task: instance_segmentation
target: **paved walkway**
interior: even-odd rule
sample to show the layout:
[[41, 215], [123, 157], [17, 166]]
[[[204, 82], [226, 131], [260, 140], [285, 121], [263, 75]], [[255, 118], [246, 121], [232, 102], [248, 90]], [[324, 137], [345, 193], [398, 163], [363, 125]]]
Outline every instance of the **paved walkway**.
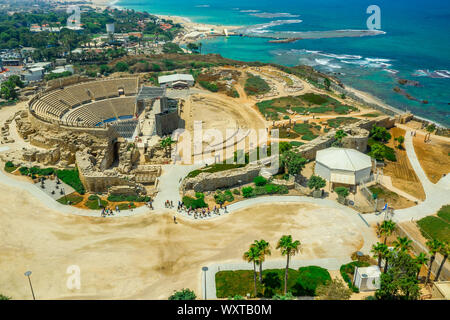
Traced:
[[[235, 263], [226, 263], [212, 264], [205, 267], [209, 268], [206, 272], [202, 271], [202, 295], [203, 299], [217, 299], [216, 292], [215, 276], [217, 272], [222, 271], [249, 270], [253, 270], [253, 263], [237, 262]], [[312, 265], [321, 267], [330, 270], [339, 270], [342, 264], [352, 262], [349, 257], [319, 259], [305, 260], [295, 259], [295, 256], [294, 259], [290, 261], [289, 267], [293, 269], [298, 269], [298, 268]], [[263, 269], [284, 269], [286, 265], [286, 259], [280, 260], [267, 261], [263, 263]], [[259, 267], [257, 266], [257, 271], [259, 271]]]
[[[434, 184], [428, 179], [416, 155], [413, 144], [413, 139], [409, 130], [405, 134], [405, 146], [408, 158], [422, 185], [427, 198], [422, 202], [415, 206], [403, 209], [395, 210], [393, 220], [399, 222], [405, 221], [418, 220], [426, 216], [434, 214], [444, 205], [450, 203], [450, 174], [448, 174], [437, 182], [439, 183]], [[381, 221], [383, 215], [376, 216], [372, 214], [370, 215], [366, 215], [369, 222]]]

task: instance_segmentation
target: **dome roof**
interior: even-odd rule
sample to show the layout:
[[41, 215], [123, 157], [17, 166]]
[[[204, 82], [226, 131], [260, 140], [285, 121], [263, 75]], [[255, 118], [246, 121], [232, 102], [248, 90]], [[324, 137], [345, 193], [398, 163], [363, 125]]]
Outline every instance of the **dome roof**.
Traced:
[[372, 167], [372, 162], [370, 157], [354, 149], [342, 148], [331, 147], [323, 150], [317, 151], [316, 157], [316, 161], [329, 168], [329, 169], [351, 171], [357, 171]]

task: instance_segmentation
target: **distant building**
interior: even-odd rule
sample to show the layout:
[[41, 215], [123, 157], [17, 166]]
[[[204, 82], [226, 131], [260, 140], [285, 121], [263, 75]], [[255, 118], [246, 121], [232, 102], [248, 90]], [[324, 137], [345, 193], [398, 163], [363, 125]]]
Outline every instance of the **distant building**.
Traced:
[[110, 34], [114, 34], [115, 32], [115, 27], [114, 23], [109, 23], [111, 24], [106, 24], [106, 32]]
[[26, 83], [42, 81], [42, 80], [44, 76], [45, 69], [42, 67], [33, 67], [35, 68], [30, 68], [26, 70], [23, 71], [21, 75], [21, 80], [25, 82]]
[[190, 87], [194, 85], [195, 81], [192, 75], [190, 74], [176, 74], [172, 75], [162, 76], [158, 77], [158, 81], [161, 87], [178, 88], [186, 88]]
[[354, 149], [330, 147], [326, 149], [317, 151], [316, 157], [315, 174], [335, 184], [354, 185], [360, 184], [361, 182], [365, 181], [370, 177], [372, 168], [372, 162], [370, 157]]

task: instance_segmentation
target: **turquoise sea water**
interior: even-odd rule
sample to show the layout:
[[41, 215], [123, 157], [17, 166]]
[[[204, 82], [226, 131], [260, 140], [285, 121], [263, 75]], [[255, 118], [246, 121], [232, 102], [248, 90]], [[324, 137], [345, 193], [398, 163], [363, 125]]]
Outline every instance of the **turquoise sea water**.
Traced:
[[[450, 2], [431, 0], [380, 0], [376, 1], [356, 0], [281, 0], [237, 1], [199, 0], [191, 1], [169, 0], [160, 1], [152, 0], [123, 0], [116, 4], [122, 7], [158, 14], [179, 15], [196, 22], [217, 24], [250, 26], [258, 24], [266, 24], [266, 31], [325, 31], [330, 30], [367, 29], [366, 21], [369, 16], [366, 12], [368, 5], [377, 4], [381, 10], [381, 28], [387, 34], [367, 37], [307, 39], [291, 43], [270, 43], [265, 38], [231, 37], [222, 37], [203, 41], [203, 53], [220, 53], [223, 57], [247, 61], [273, 62], [286, 65], [306, 64], [328, 73], [334, 74], [347, 84], [361, 90], [369, 92], [395, 107], [403, 110], [407, 109], [418, 115], [450, 127]], [[399, 77], [420, 82], [418, 86], [406, 86], [402, 87], [407, 93], [421, 101], [413, 101], [393, 91]], [[427, 100], [429, 104], [423, 104], [421, 100]]]

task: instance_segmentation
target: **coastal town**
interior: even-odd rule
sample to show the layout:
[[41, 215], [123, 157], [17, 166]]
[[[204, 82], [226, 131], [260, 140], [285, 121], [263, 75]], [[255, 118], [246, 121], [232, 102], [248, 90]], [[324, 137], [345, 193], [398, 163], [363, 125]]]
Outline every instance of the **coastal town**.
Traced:
[[[0, 300], [115, 300], [233, 300], [237, 301], [320, 300], [448, 300], [450, 296], [450, 266], [448, 260], [450, 236], [450, 128], [393, 106], [372, 95], [348, 86], [336, 76], [303, 64], [289, 66], [272, 63], [241, 61], [202, 51], [203, 42], [213, 38], [253, 36], [246, 27], [197, 23], [186, 18], [125, 9], [104, 0], [86, 1], [26, 0], [22, 3], [4, 0], [0, 2], [0, 271]], [[413, 80], [399, 79], [397, 85], [402, 93]], [[73, 270], [82, 274], [82, 280], [67, 281]], [[292, 41], [275, 37], [271, 41]]]

